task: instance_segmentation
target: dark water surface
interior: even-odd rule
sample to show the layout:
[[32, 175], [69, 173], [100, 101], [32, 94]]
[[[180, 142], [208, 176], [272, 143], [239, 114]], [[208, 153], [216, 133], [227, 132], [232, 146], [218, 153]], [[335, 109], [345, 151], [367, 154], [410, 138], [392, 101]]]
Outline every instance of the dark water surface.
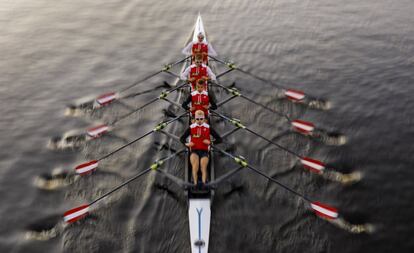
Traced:
[[[56, 151], [45, 148], [49, 138], [74, 129], [84, 128], [95, 122], [88, 117], [72, 118], [63, 116], [65, 105], [79, 98], [124, 87], [162, 65], [180, 58], [180, 51], [200, 10], [211, 41], [220, 55], [234, 60], [242, 67], [271, 80], [328, 100], [333, 106], [327, 111], [291, 108], [291, 114], [316, 123], [319, 127], [346, 135], [347, 143], [341, 146], [329, 146], [298, 135], [287, 134], [279, 137], [281, 143], [304, 154], [326, 161], [342, 172], [360, 171], [364, 175], [360, 182], [350, 185], [325, 180], [298, 167], [292, 168], [294, 160], [274, 147], [240, 131], [228, 140], [238, 144], [235, 152], [244, 156], [267, 173], [308, 196], [337, 206], [348, 221], [357, 224], [372, 224], [375, 229], [373, 233], [352, 234], [312, 215], [297, 198], [248, 171], [243, 172], [218, 190], [212, 209], [210, 252], [413, 252], [413, 176], [414, 104], [411, 99], [414, 94], [414, 2], [410, 0], [320, 1], [118, 1], [77, 1], [17, 0], [0, 2], [0, 112], [1, 118], [0, 183], [0, 252], [190, 252], [185, 195], [176, 187], [156, 174], [150, 174], [104, 201], [89, 219], [78, 225], [67, 227], [54, 238], [43, 241], [27, 239], [27, 231], [34, 226], [53, 226], [63, 211], [99, 196], [135, 173], [138, 159], [138, 169], [142, 170], [158, 157], [153, 142], [163, 141], [161, 137], [151, 137], [105, 162], [101, 171], [95, 175], [52, 191], [38, 189], [34, 184], [35, 178], [58, 168], [68, 170], [78, 163], [106, 152], [123, 143], [122, 138], [106, 138], [88, 143], [84, 149]], [[273, 139], [288, 128], [282, 119], [236, 99], [221, 111], [239, 118], [247, 125]], [[114, 134], [129, 140], [147, 131], [163, 118], [162, 109], [168, 106], [161, 102], [125, 122]], [[276, 90], [239, 73], [233, 73], [222, 80], [227, 84], [235, 80], [239, 88], [257, 100], [270, 106], [276, 106]], [[148, 89], [171, 77], [161, 75], [135, 90]], [[130, 101], [130, 105], [140, 105], [157, 95], [159, 90]], [[168, 170], [183, 176], [182, 165], [178, 159], [168, 164]], [[123, 108], [115, 107], [104, 112], [106, 118], [121, 113]], [[231, 168], [224, 158], [217, 162], [221, 168]], [[175, 129], [177, 135], [184, 124], [178, 123]], [[217, 128], [224, 131], [224, 124], [220, 123]]]

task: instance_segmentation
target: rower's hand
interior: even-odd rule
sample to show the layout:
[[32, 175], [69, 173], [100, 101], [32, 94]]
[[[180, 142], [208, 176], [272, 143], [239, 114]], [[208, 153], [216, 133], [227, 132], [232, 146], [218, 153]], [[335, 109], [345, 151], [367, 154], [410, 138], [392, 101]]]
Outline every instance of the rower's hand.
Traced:
[[190, 148], [194, 146], [195, 144], [192, 142], [188, 142], [190, 143], [187, 143], [184, 145]]
[[203, 108], [208, 109], [209, 109], [210, 106], [208, 105], [204, 105]]
[[195, 107], [191, 107], [190, 110], [192, 112], [196, 110], [196, 108]]
[[193, 78], [190, 78], [186, 81], [191, 82], [195, 81], [195, 80], [194, 76]]
[[211, 144], [211, 141], [207, 139], [204, 139], [203, 142], [204, 144], [209, 145]]

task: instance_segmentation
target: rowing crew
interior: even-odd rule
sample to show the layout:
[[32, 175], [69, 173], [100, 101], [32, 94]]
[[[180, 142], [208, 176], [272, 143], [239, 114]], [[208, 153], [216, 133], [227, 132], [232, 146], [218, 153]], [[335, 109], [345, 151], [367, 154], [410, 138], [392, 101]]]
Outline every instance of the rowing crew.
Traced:
[[[203, 79], [199, 79], [196, 86], [196, 90], [192, 92], [182, 104], [183, 108], [190, 111], [194, 119], [194, 121], [181, 137], [180, 141], [190, 149], [190, 161], [192, 168], [192, 175], [194, 184], [200, 187], [203, 185], [198, 185], [198, 172], [201, 166], [201, 173], [202, 177], [201, 181], [204, 186], [207, 182], [208, 174], [207, 170], [209, 161], [209, 148], [212, 141], [210, 135], [212, 135], [215, 139], [216, 144], [220, 143], [222, 140], [215, 130], [209, 126], [207, 118], [209, 109], [216, 109], [217, 107], [214, 97], [206, 91], [206, 87]], [[191, 103], [191, 107], [187, 106]], [[186, 141], [188, 137], [188, 142]]]
[[[198, 36], [198, 42], [191, 42], [183, 49], [183, 53], [187, 55], [191, 54], [193, 63], [181, 73], [180, 78], [187, 81], [191, 84], [191, 93], [183, 103], [182, 106], [185, 110], [189, 110], [194, 120], [190, 126], [180, 138], [181, 142], [187, 146], [190, 150], [190, 161], [192, 169], [192, 176], [194, 185], [202, 186], [206, 184], [208, 176], [209, 150], [212, 141], [211, 136], [213, 136], [216, 144], [222, 141], [221, 137], [217, 133], [208, 123], [207, 117], [209, 113], [209, 109], [215, 110], [217, 107], [216, 102], [214, 97], [208, 88], [208, 81], [216, 81], [216, 76], [207, 65], [208, 63], [208, 55], [216, 56], [217, 54], [210, 44], [204, 39], [204, 36], [201, 32]], [[198, 173], [201, 166], [201, 185], [199, 183]], [[187, 106], [191, 103], [191, 107]]]

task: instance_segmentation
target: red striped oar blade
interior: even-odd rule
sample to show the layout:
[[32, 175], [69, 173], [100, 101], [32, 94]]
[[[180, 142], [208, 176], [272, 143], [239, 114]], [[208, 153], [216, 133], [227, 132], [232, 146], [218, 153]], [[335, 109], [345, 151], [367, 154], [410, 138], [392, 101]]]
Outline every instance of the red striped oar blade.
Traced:
[[100, 105], [102, 106], [107, 105], [114, 101], [117, 97], [117, 94], [114, 92], [109, 92], [111, 93], [106, 93], [101, 95], [96, 98], [96, 102]]
[[313, 159], [312, 159], [308, 157], [303, 157], [301, 160], [301, 162], [305, 168], [306, 168], [313, 172], [317, 173], [321, 173], [325, 168], [325, 164], [320, 161]]
[[93, 160], [79, 165], [75, 168], [76, 173], [81, 175], [85, 175], [90, 173], [94, 171], [98, 166], [98, 162], [97, 160]]
[[311, 205], [311, 207], [314, 211], [317, 216], [328, 219], [334, 219], [338, 218], [338, 210], [335, 208], [319, 202], [312, 202]]
[[64, 221], [68, 223], [72, 223], [77, 221], [83, 218], [88, 215], [89, 211], [89, 206], [88, 204], [84, 204], [84, 205], [74, 208], [65, 212], [64, 215]]
[[296, 102], [300, 101], [305, 98], [305, 96], [304, 92], [297, 90], [291, 89], [289, 89], [285, 91], [285, 96], [290, 100], [294, 102]]
[[109, 130], [109, 126], [108, 126], [104, 124], [102, 125], [97, 126], [89, 128], [88, 128], [86, 132], [90, 137], [95, 138], [99, 137], [103, 134], [107, 132]]
[[311, 133], [315, 128], [314, 124], [313, 123], [301, 120], [293, 120], [291, 123], [294, 129], [299, 132], [306, 135]]

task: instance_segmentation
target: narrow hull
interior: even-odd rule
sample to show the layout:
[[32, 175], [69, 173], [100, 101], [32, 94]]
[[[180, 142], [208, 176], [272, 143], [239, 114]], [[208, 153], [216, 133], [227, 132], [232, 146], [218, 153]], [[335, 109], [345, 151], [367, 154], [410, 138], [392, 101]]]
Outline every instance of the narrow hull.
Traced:
[[[188, 194], [188, 210], [190, 234], [191, 250], [192, 253], [207, 253], [208, 251], [210, 231], [211, 211], [211, 205], [214, 194], [214, 190], [200, 191], [193, 189], [188, 189], [187, 196]], [[197, 35], [200, 33], [204, 34], [204, 41], [207, 42], [207, 38], [202, 19], [200, 15], [198, 15], [194, 28], [192, 39], [193, 43], [198, 41]], [[191, 166], [187, 156], [185, 180], [193, 185]], [[212, 153], [210, 153], [210, 160], [208, 169], [209, 179], [210, 181], [214, 179], [214, 166]], [[199, 178], [201, 178], [201, 174], [200, 172]]]

